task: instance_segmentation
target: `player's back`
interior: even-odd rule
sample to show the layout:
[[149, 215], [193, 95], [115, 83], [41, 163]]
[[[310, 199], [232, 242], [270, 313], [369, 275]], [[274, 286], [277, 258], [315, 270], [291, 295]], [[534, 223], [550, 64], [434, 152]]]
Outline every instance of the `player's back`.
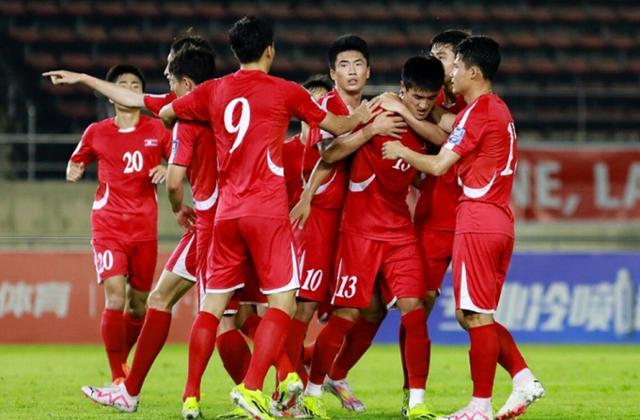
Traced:
[[[211, 100], [210, 108], [216, 139], [219, 164], [219, 175], [221, 192], [217, 218], [234, 218], [247, 216], [286, 217], [288, 213], [283, 164], [283, 142], [291, 117], [314, 114], [309, 104], [317, 108], [312, 125], [317, 125], [326, 115], [310, 98], [309, 94], [300, 86], [257, 70], [240, 70], [220, 79]], [[301, 99], [301, 95], [306, 96], [306, 101]]]
[[[356, 152], [351, 165], [349, 187], [343, 221], [343, 230], [366, 236], [373, 239], [395, 241], [415, 241], [415, 235], [406, 199], [408, 189], [417, 173], [415, 169], [401, 159], [393, 160], [382, 160], [382, 147], [385, 142], [396, 139], [384, 136], [375, 136]], [[419, 152], [423, 151], [423, 144], [412, 129], [408, 129], [402, 136], [400, 140], [406, 147]]]
[[510, 111], [502, 99], [494, 94], [486, 94], [479, 97], [459, 114], [454, 124], [454, 128], [446, 146], [462, 156], [457, 167], [458, 182], [462, 188], [457, 215], [457, 231], [469, 230], [473, 231], [513, 233], [513, 216], [509, 206], [513, 184], [514, 173], [517, 162], [517, 140], [514, 123]]

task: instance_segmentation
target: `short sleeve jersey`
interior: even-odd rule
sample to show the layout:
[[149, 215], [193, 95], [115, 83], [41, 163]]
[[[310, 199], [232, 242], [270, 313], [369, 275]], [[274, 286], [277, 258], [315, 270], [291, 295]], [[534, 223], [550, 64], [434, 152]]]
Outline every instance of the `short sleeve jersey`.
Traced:
[[144, 98], [144, 102], [145, 108], [157, 116], [162, 108], [176, 99], [176, 95], [172, 92], [162, 94], [145, 94], [143, 98]]
[[[413, 167], [401, 159], [393, 160], [382, 160], [382, 147], [384, 143], [395, 139], [383, 136], [375, 136], [361, 147], [355, 154], [351, 167], [350, 177], [342, 224], [342, 231], [376, 240], [403, 243], [416, 241], [415, 230], [406, 200], [409, 188], [417, 172]], [[409, 128], [401, 137], [401, 143], [412, 150], [423, 153], [424, 149], [423, 141]]]
[[[349, 174], [349, 166], [350, 158], [339, 160], [334, 164], [331, 172], [323, 183], [317, 190], [314, 195], [312, 202], [313, 206], [325, 209], [340, 209], [344, 206], [344, 201], [347, 191], [347, 185]], [[318, 142], [329, 141], [334, 138], [333, 134], [319, 129], [310, 132], [310, 139], [309, 146], [305, 149], [305, 153], [303, 171], [303, 175], [305, 182], [309, 181], [312, 172], [317, 163], [321, 158], [318, 148]], [[348, 116], [350, 113], [349, 109], [340, 96], [337, 90], [333, 89], [320, 99], [319, 103], [322, 108], [336, 115]]]
[[91, 217], [93, 238], [126, 238], [132, 241], [142, 241], [157, 239], [157, 202], [156, 187], [149, 176], [149, 171], [170, 156], [170, 135], [160, 121], [146, 116], [141, 116], [138, 124], [130, 129], [120, 129], [111, 118], [90, 125], [85, 131], [80, 142], [69, 160], [87, 165], [94, 161], [98, 161], [98, 186], [93, 204]]
[[304, 182], [302, 176], [302, 162], [304, 155], [305, 146], [301, 141], [299, 133], [285, 140], [283, 148], [283, 161], [285, 180], [288, 198], [288, 209], [293, 208], [299, 200], [304, 187]]
[[509, 206], [512, 191], [515, 169], [517, 162], [517, 138], [514, 124], [510, 111], [501, 98], [494, 94], [484, 94], [479, 97], [458, 114], [452, 132], [444, 146], [461, 156], [457, 166], [458, 183], [462, 189], [457, 210], [456, 233], [503, 233], [513, 236], [514, 217]]
[[209, 121], [215, 135], [219, 169], [218, 173], [220, 194], [216, 220], [229, 219], [250, 216], [256, 216], [288, 219], [288, 202], [284, 177], [283, 158], [283, 148], [284, 138], [292, 116], [306, 121], [313, 129], [325, 118], [326, 112], [320, 108], [305, 89], [295, 83], [271, 76], [259, 70], [240, 70], [221, 78], [208, 81], [200, 85], [189, 94], [173, 101], [173, 108], [178, 118], [184, 120]]
[[[420, 186], [420, 196], [417, 203], [414, 218], [416, 225], [429, 229], [455, 231], [456, 209], [459, 196], [461, 191], [456, 179], [455, 171], [453, 168], [443, 175], [438, 177], [427, 175]], [[435, 101], [435, 105], [444, 108], [446, 111], [457, 114], [467, 106], [462, 96], [456, 97], [456, 102], [449, 104], [445, 102], [444, 88], [441, 89]], [[427, 148], [435, 153], [440, 150], [437, 146]]]

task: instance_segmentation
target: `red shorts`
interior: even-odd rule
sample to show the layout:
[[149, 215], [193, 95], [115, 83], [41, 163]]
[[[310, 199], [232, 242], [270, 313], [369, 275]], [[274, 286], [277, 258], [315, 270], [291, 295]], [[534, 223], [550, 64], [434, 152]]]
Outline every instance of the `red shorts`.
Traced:
[[451, 263], [453, 251], [453, 246], [455, 231], [439, 230], [418, 227], [417, 231], [419, 242], [419, 246], [423, 260], [425, 272], [426, 287], [427, 291], [438, 291], [442, 284], [447, 269]]
[[457, 309], [468, 310], [479, 313], [494, 313], [498, 305], [501, 292], [513, 251], [514, 242], [513, 238], [505, 234], [479, 233], [460, 233], [455, 235], [453, 254], [453, 279], [454, 295]]
[[298, 258], [301, 277], [300, 280], [301, 284], [297, 295], [300, 299], [317, 302], [324, 302], [329, 300], [330, 289], [334, 279], [334, 271], [341, 214], [341, 210], [330, 210], [314, 207], [303, 229], [294, 228], [294, 235], [298, 249]]
[[299, 273], [297, 265], [296, 252], [290, 223], [288, 219], [278, 219], [258, 217], [244, 217], [235, 219], [217, 220], [214, 225], [213, 241], [212, 264], [207, 277], [207, 293], [224, 293], [239, 289], [255, 281], [247, 280], [247, 265], [253, 266], [257, 274], [260, 292], [267, 294], [283, 292], [297, 289], [299, 285]]
[[382, 273], [383, 281], [391, 291], [384, 298], [389, 305], [394, 299], [407, 298], [424, 298], [426, 293], [423, 266], [416, 243], [397, 244], [369, 239], [343, 232], [341, 236], [338, 252], [338, 263], [335, 289], [332, 300], [332, 304], [339, 307], [360, 308], [365, 308], [369, 305], [374, 289], [378, 273]]
[[216, 207], [205, 211], [196, 211], [196, 284], [198, 299], [198, 309], [206, 293], [206, 283], [207, 269], [209, 260], [209, 256], [213, 251], [213, 224]]
[[91, 243], [94, 251], [94, 261], [96, 268], [99, 284], [111, 277], [121, 275], [127, 276], [127, 281], [133, 289], [140, 291], [147, 292], [151, 290], [157, 259], [157, 240], [134, 242], [130, 242], [113, 239], [93, 239]]
[[173, 273], [187, 280], [194, 282], [196, 281], [197, 265], [197, 247], [196, 234], [193, 232], [185, 231], [178, 244], [169, 258], [165, 266], [165, 270]]

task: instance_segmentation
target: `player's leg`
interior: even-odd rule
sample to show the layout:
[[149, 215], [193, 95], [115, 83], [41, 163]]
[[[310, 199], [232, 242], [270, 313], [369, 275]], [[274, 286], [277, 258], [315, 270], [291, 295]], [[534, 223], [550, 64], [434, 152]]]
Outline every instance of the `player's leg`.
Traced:
[[236, 325], [237, 308], [227, 308], [221, 321], [218, 328], [216, 340], [219, 355], [225, 369], [236, 385], [240, 384], [245, 377], [251, 358], [251, 351], [243, 335]]
[[338, 353], [324, 382], [323, 387], [325, 391], [329, 392], [338, 398], [345, 409], [358, 412], [365, 411], [366, 407], [355, 395], [347, 379], [348, 373], [364, 355], [370, 347], [379, 328], [386, 315], [386, 307], [379, 293], [374, 293], [369, 306], [361, 311], [356, 323], [346, 336], [344, 341]]
[[237, 315], [235, 319], [236, 323], [236, 327], [240, 329], [244, 335], [253, 341], [254, 335], [255, 337], [255, 332], [261, 320], [261, 317], [258, 313], [258, 308], [253, 304], [243, 304], [241, 303], [238, 309]]
[[124, 315], [126, 340], [123, 352], [123, 363], [126, 363], [130, 351], [136, 342], [140, 333], [144, 320], [146, 309], [146, 302], [152, 286], [157, 260], [157, 240], [137, 242], [129, 244], [127, 255], [129, 270], [127, 294], [127, 302]]
[[122, 356], [126, 339], [123, 313], [126, 300], [126, 277], [123, 275], [117, 275], [105, 279], [102, 284], [105, 292], [105, 307], [102, 314], [101, 321], [101, 333], [109, 364], [113, 381], [126, 377], [122, 364]]

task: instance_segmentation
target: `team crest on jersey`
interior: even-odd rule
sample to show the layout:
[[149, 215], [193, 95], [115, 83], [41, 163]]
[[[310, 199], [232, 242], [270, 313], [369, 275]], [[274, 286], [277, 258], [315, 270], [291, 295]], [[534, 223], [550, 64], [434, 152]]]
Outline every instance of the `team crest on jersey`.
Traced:
[[456, 127], [452, 132], [449, 137], [448, 139], [448, 143], [455, 145], [459, 145], [462, 140], [465, 134], [465, 129], [461, 127]]
[[147, 147], [157, 147], [158, 145], [158, 139], [153, 138], [149, 138], [144, 140], [144, 146]]

